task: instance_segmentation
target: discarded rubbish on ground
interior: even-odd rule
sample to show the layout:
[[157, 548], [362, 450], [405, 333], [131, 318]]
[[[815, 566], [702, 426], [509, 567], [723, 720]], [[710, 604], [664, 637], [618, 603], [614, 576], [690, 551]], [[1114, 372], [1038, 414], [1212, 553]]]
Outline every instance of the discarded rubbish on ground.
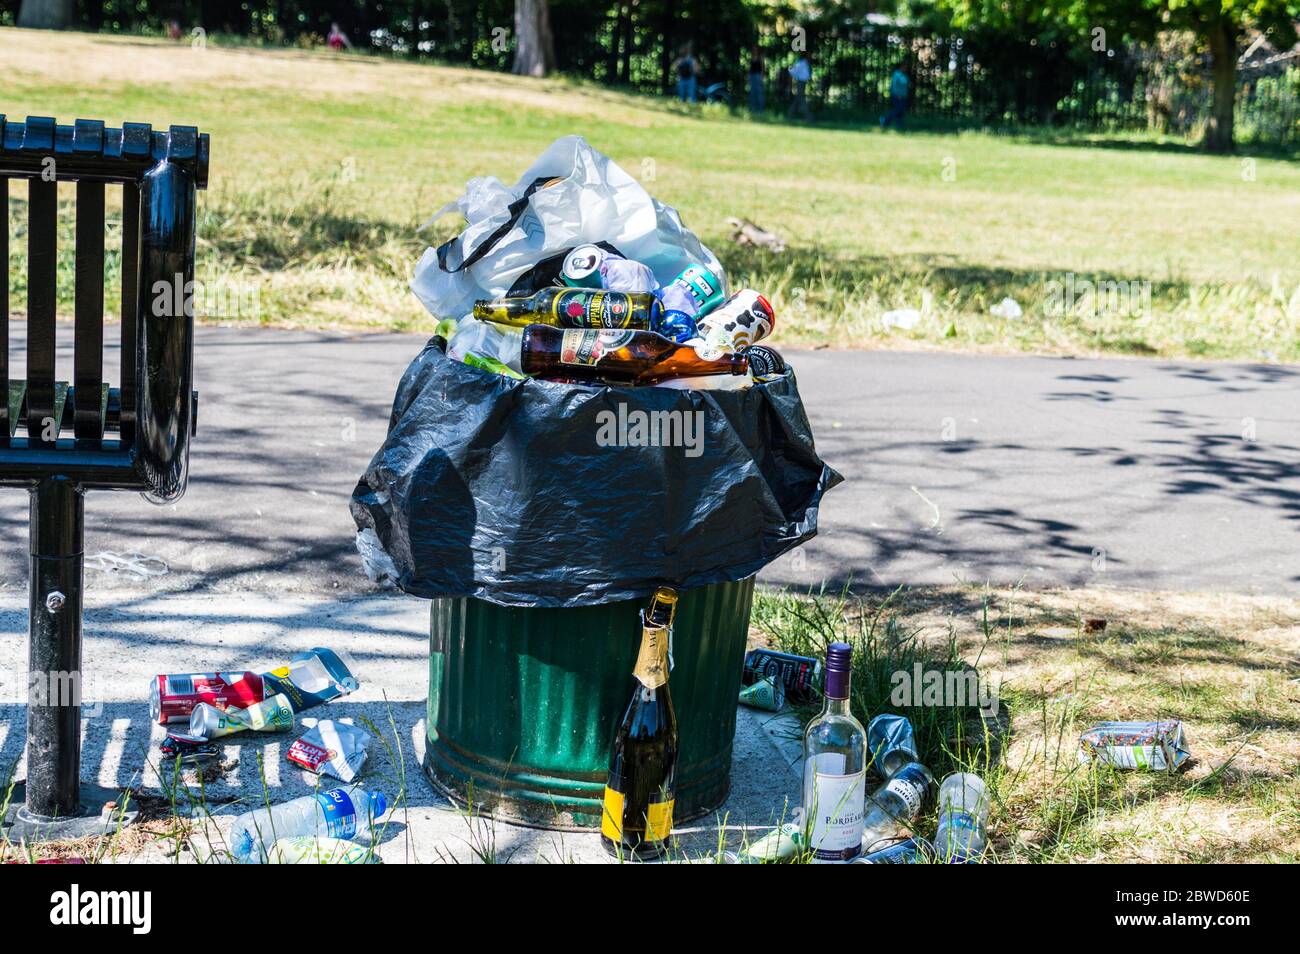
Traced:
[[872, 719], [867, 728], [867, 743], [874, 767], [883, 778], [890, 779], [911, 762], [919, 762], [920, 757], [917, 751], [910, 720], [902, 716], [891, 714], [880, 714]]
[[324, 836], [300, 836], [278, 838], [267, 854], [267, 864], [377, 864], [382, 863], [378, 854], [370, 847], [346, 840]]
[[302, 736], [292, 743], [285, 755], [289, 761], [313, 772], [334, 776], [344, 782], [352, 782], [358, 775], [367, 757], [367, 749], [372, 736], [362, 728], [332, 720], [320, 720]]
[[742, 683], [748, 686], [767, 678], [775, 679], [782, 684], [785, 697], [794, 702], [803, 703], [813, 700], [817, 693], [816, 681], [821, 672], [821, 662], [815, 658], [799, 656], [768, 649], [752, 649], [746, 654], [742, 676]]
[[1080, 737], [1079, 760], [1082, 764], [1092, 761], [1120, 768], [1173, 772], [1179, 770], [1191, 753], [1184, 746], [1182, 722], [1170, 720], [1157, 722], [1103, 722], [1085, 731]]
[[256, 703], [280, 694], [285, 695], [292, 711], [299, 712], [353, 691], [360, 685], [344, 661], [332, 649], [316, 648], [308, 652], [296, 655], [288, 664], [262, 674], [246, 671], [237, 671], [158, 675], [150, 685], [149, 698], [151, 718], [161, 724], [189, 722], [196, 705], [205, 704], [216, 710], [245, 709]]
[[382, 793], [369, 791], [357, 786], [318, 792], [245, 813], [234, 820], [227, 841], [234, 859], [242, 863], [264, 863], [278, 840], [297, 837], [315, 838], [321, 836], [341, 840], [366, 840], [388, 807], [386, 798]]

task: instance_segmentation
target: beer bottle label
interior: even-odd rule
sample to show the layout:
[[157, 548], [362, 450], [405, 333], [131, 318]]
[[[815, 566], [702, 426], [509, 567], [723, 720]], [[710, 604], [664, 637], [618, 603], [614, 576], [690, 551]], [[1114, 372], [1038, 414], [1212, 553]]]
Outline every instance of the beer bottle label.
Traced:
[[562, 337], [560, 359], [562, 364], [595, 366], [607, 354], [631, 343], [634, 336], [631, 331], [611, 331], [596, 329], [571, 328], [565, 330]]
[[621, 292], [595, 291], [587, 289], [575, 289], [557, 294], [552, 303], [552, 314], [559, 326], [573, 328], [610, 328], [619, 329], [628, 327], [633, 312], [629, 295]]
[[640, 648], [633, 672], [634, 676], [648, 689], [655, 689], [667, 683], [669, 674], [668, 667], [668, 651], [669, 631], [667, 627], [644, 626]]

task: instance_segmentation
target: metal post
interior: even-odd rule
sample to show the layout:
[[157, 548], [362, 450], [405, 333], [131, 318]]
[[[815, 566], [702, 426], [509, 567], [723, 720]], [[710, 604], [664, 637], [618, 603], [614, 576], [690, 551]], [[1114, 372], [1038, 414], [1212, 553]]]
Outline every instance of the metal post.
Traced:
[[80, 813], [79, 770], [80, 760], [81, 668], [84, 500], [82, 491], [65, 477], [48, 477], [30, 489], [30, 594], [27, 814], [34, 819], [66, 818]]

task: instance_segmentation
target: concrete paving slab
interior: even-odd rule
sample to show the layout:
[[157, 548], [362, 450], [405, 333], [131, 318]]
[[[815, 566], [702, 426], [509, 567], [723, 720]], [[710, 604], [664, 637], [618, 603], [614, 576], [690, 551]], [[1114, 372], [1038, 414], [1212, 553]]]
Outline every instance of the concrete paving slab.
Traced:
[[[150, 594], [102, 591], [90, 593], [85, 615], [85, 668], [82, 779], [109, 787], [138, 787], [143, 795], [171, 801], [172, 780], [160, 777], [158, 747], [166, 731], [148, 718], [147, 691], [151, 676], [161, 672], [273, 668], [297, 652], [324, 645], [347, 653], [362, 684], [358, 691], [300, 716], [300, 728], [321, 717], [373, 724], [384, 739], [372, 748], [367, 784], [405, 796], [390, 815], [379, 852], [386, 862], [474, 861], [489, 856], [499, 861], [611, 861], [594, 834], [543, 831], [470, 816], [437, 792], [422, 772], [428, 669], [428, 602], [395, 594], [341, 599], [266, 593]], [[701, 852], [716, 844], [720, 825], [735, 842], [745, 825], [766, 829], [798, 802], [798, 778], [773, 742], [773, 715], [739, 707], [731, 795], [716, 817], [703, 819], [680, 829], [684, 850]], [[201, 829], [212, 834], [199, 845], [220, 844], [233, 816], [248, 807], [309, 794], [316, 786], [315, 776], [286, 762], [285, 750], [297, 733], [278, 735], [243, 734], [223, 745], [222, 770], [206, 774], [201, 796], [196, 776], [188, 772], [184, 779]], [[26, 603], [14, 593], [0, 597], [0, 776], [15, 766], [17, 778], [25, 777]], [[120, 860], [164, 860], [166, 843], [137, 846]]]

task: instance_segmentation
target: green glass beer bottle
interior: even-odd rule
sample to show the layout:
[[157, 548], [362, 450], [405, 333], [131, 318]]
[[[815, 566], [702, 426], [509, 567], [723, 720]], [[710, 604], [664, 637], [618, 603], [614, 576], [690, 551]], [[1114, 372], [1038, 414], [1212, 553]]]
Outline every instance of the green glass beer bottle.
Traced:
[[516, 326], [542, 324], [564, 328], [602, 328], [647, 330], [656, 326], [663, 306], [655, 295], [648, 293], [628, 293], [586, 288], [553, 287], [540, 290], [530, 297], [510, 298], [475, 302], [473, 313], [476, 319]]

